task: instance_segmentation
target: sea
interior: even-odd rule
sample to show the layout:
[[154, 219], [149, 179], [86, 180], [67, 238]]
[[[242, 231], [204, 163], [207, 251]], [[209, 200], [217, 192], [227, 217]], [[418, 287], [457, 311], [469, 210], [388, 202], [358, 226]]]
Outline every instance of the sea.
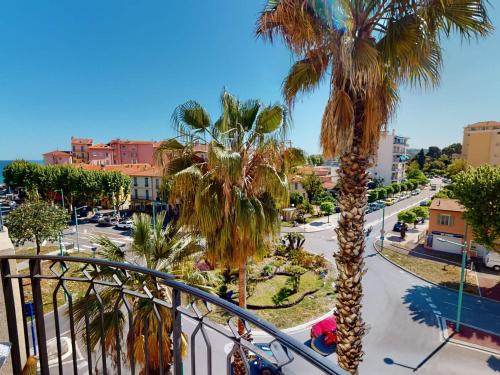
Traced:
[[[4, 183], [3, 182], [3, 171], [4, 167], [13, 162], [13, 160], [0, 160], [0, 184]], [[43, 160], [27, 160], [30, 162], [39, 163], [39, 164], [43, 164]]]

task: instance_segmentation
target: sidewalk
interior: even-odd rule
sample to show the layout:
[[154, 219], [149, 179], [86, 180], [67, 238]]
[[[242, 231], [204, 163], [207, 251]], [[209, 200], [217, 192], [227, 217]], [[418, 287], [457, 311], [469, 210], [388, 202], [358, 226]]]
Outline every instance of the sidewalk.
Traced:
[[443, 324], [443, 333], [445, 338], [450, 340], [450, 342], [476, 349], [484, 350], [500, 356], [500, 335], [490, 332], [484, 331], [468, 325], [460, 324], [460, 333], [455, 333], [455, 322], [442, 318], [440, 319], [444, 320], [446, 325]]
[[295, 232], [308, 233], [317, 232], [330, 229], [334, 229], [338, 223], [339, 214], [332, 214], [329, 218], [325, 216], [326, 217], [321, 217], [314, 220], [308, 223], [304, 224], [299, 224], [295, 227], [281, 227], [281, 232], [285, 233], [288, 232]]

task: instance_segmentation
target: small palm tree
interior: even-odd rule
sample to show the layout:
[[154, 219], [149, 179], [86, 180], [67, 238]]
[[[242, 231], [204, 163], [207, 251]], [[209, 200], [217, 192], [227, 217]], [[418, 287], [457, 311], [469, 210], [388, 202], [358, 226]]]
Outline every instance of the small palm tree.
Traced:
[[[127, 356], [129, 360], [144, 367], [148, 362], [150, 374], [160, 374], [160, 355], [164, 370], [167, 372], [172, 362], [172, 347], [171, 338], [172, 328], [171, 312], [168, 308], [153, 304], [150, 299], [133, 298], [126, 295], [121, 295], [119, 289], [111, 287], [105, 287], [98, 290], [104, 313], [101, 321], [99, 298], [93, 292], [77, 300], [74, 305], [75, 321], [83, 322], [88, 313], [90, 324], [89, 340], [92, 350], [103, 340], [108, 353], [115, 353], [118, 337], [121, 342], [127, 313], [127, 306], [132, 309], [133, 329], [127, 333]], [[116, 262], [130, 262], [155, 270], [190, 278], [191, 284], [209, 291], [215, 291], [207, 283], [213, 280], [203, 276], [201, 271], [195, 271], [193, 277], [193, 258], [202, 254], [203, 250], [196, 238], [180, 231], [178, 225], [170, 224], [164, 228], [165, 212], [158, 214], [156, 223], [151, 224], [151, 217], [146, 214], [133, 215], [133, 240], [131, 248], [127, 253], [107, 237], [98, 237], [94, 240], [99, 246], [98, 256]], [[118, 277], [128, 289], [139, 291], [146, 287], [156, 299], [171, 301], [171, 291], [157, 283], [155, 279], [147, 275], [132, 272], [127, 275], [109, 267], [102, 267], [96, 276], [100, 279], [110, 280], [114, 277]], [[145, 332], [146, 322], [148, 329], [148, 358], [145, 357]], [[183, 349], [187, 347], [185, 338], [183, 336]], [[101, 330], [101, 323], [104, 323], [104, 336]], [[114, 363], [123, 359], [113, 357]], [[156, 312], [162, 317], [159, 321]]]
[[329, 83], [330, 95], [323, 115], [320, 139], [325, 156], [340, 156], [341, 165], [339, 172], [341, 187], [339, 204], [341, 211], [337, 232], [340, 251], [335, 259], [339, 270], [337, 304], [338, 338], [337, 354], [340, 366], [355, 374], [362, 357], [362, 341], [364, 326], [360, 312], [361, 308], [364, 240], [363, 228], [366, 199], [367, 170], [377, 147], [380, 135], [398, 102], [398, 89], [401, 84], [432, 86], [438, 85], [442, 63], [440, 41], [456, 31], [465, 39], [487, 35], [492, 28], [486, 9], [486, 1], [479, 0], [269, 0], [258, 21], [257, 34], [272, 41], [279, 36], [299, 59], [291, 68], [283, 83], [283, 94], [290, 107], [299, 93], [313, 91], [324, 79]]
[[[174, 126], [180, 137], [165, 141], [158, 150], [157, 158], [173, 180], [170, 198], [172, 202], [181, 201], [179, 223], [191, 232], [201, 235], [206, 241], [207, 255], [212, 264], [239, 267], [239, 306], [246, 308], [246, 267], [248, 259], [263, 252], [269, 242], [279, 231], [279, 206], [287, 204], [288, 190], [286, 171], [304, 158], [301, 150], [285, 147], [284, 136], [288, 127], [287, 109], [281, 105], [265, 106], [255, 100], [242, 102], [227, 92], [223, 92], [221, 97], [222, 113], [217, 121], [212, 122], [208, 113], [198, 102], [190, 101], [178, 107], [172, 117]], [[205, 156], [196, 151], [205, 144], [207, 152]]]

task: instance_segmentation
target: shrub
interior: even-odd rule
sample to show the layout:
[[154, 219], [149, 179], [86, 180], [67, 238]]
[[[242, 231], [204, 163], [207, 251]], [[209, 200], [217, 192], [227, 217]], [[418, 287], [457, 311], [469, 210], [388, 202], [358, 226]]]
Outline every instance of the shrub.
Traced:
[[286, 286], [282, 288], [272, 297], [272, 302], [277, 306], [279, 306], [283, 304], [288, 300], [289, 296], [293, 294], [292, 290], [288, 287]]
[[302, 193], [298, 192], [292, 192], [290, 196], [290, 205], [294, 205], [296, 207], [301, 204], [304, 203], [305, 199], [304, 195]]

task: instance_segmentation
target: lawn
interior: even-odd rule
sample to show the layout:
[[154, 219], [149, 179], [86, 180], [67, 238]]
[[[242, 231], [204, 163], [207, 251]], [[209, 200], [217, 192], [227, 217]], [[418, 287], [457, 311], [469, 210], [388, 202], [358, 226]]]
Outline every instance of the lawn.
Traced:
[[[335, 297], [332, 285], [334, 278], [326, 278], [324, 285], [319, 291], [312, 295], [306, 296], [301, 302], [294, 306], [287, 308], [280, 309], [250, 310], [256, 315], [272, 323], [281, 329], [288, 328], [308, 322], [325, 314], [333, 309], [335, 302]], [[304, 291], [313, 289], [319, 285], [321, 287], [321, 282], [308, 277], [306, 272], [303, 276], [304, 280], [301, 281], [299, 292], [296, 298], [302, 295]], [[271, 298], [273, 294], [269, 293], [267, 297], [261, 299]], [[253, 295], [248, 301], [252, 301]], [[290, 300], [293, 300], [293, 295]]]
[[[58, 282], [57, 280], [51, 280], [43, 279], [41, 282], [44, 313], [47, 313], [53, 310], [53, 297], [54, 291], [57, 286]], [[73, 301], [82, 296], [86, 293], [89, 284], [85, 282], [70, 281], [66, 281], [66, 288], [72, 294]], [[84, 264], [80, 263], [68, 262], [66, 264], [69, 268], [68, 272], [64, 275], [75, 277], [83, 277], [83, 275], [80, 271]], [[29, 279], [24, 279], [24, 289], [25, 301], [28, 302], [32, 301], [32, 296], [31, 283]], [[44, 261], [42, 264], [42, 274], [48, 276], [54, 276], [54, 272], [50, 269], [53, 262]], [[62, 287], [60, 287], [57, 294], [57, 303], [59, 307], [65, 303], [65, 299]], [[60, 273], [61, 271], [60, 265], [56, 263], [52, 268], [56, 273]], [[91, 255], [80, 252], [79, 257], [90, 257]]]
[[[381, 253], [395, 263], [425, 279], [431, 282], [454, 289], [458, 290], [460, 277], [460, 267], [452, 265], [448, 265], [438, 262], [406, 255], [384, 248]], [[464, 286], [464, 291], [472, 294], [479, 295], [477, 280], [474, 274], [468, 271], [466, 274]]]
[[[36, 247], [20, 247], [22, 248], [17, 248], [15, 252], [16, 255], [36, 255]], [[50, 253], [59, 250], [59, 246], [57, 245], [51, 245], [47, 246], [41, 246], [40, 255], [42, 255]], [[18, 259], [17, 262], [21, 262], [26, 261], [23, 259]]]

